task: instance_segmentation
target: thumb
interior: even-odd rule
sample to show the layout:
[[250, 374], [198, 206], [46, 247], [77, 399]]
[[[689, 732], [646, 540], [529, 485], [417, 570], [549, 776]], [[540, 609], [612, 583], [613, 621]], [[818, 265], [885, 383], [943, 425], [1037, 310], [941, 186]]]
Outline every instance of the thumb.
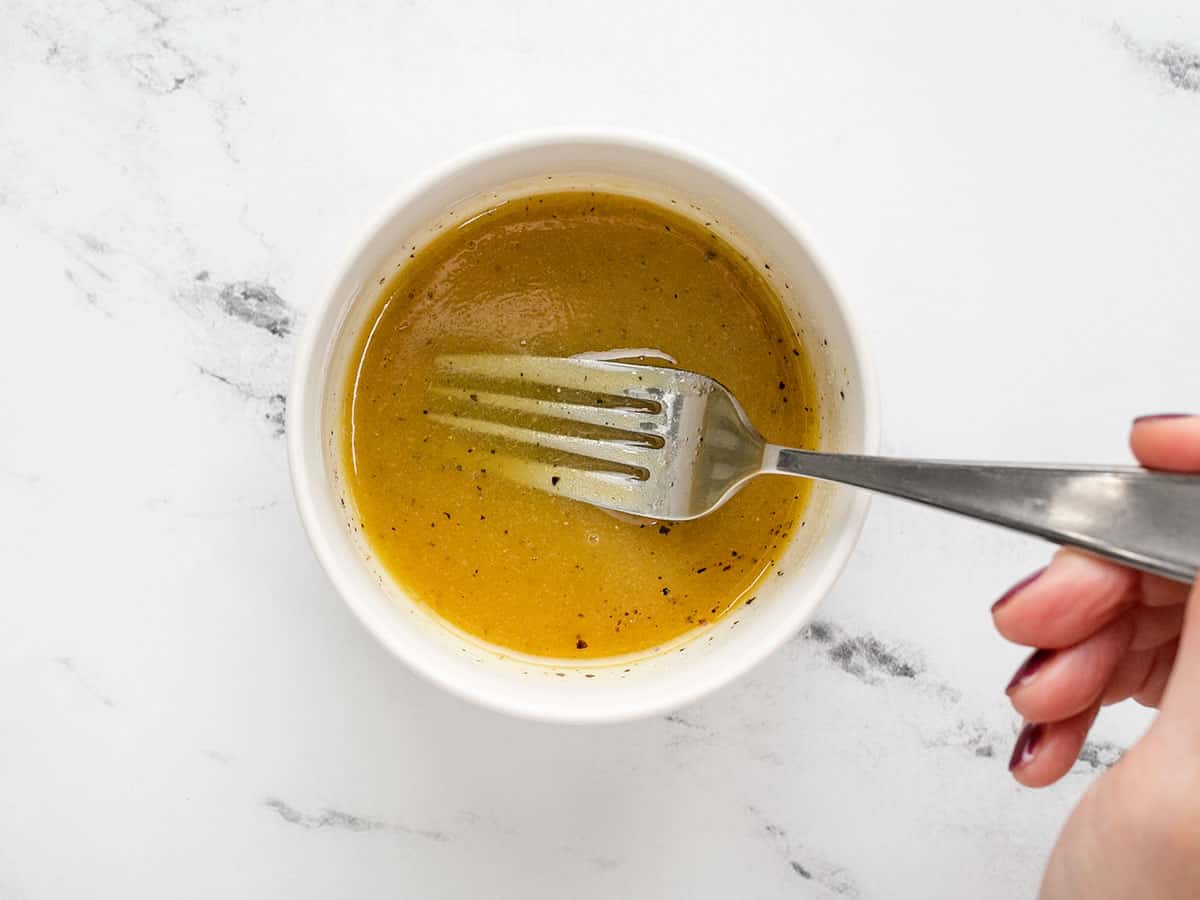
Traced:
[[[1193, 753], [1200, 747], [1200, 578], [1192, 588], [1185, 611], [1185, 617], [1174, 664], [1160, 704], [1160, 714], [1154, 729], [1183, 734], [1186, 749]], [[1146, 468], [1200, 473], [1200, 416], [1178, 415], [1144, 416], [1135, 421], [1130, 438], [1131, 446], [1140, 463]]]
[[1200, 579], [1194, 584], [1188, 599], [1175, 662], [1160, 704], [1160, 716], [1156, 724], [1169, 733], [1173, 733], [1184, 739], [1192, 750], [1200, 747]]

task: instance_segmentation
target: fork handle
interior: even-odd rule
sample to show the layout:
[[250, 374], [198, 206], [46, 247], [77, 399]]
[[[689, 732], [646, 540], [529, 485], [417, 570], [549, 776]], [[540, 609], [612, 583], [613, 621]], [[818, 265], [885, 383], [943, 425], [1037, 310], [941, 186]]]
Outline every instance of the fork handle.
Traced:
[[765, 450], [763, 470], [846, 484], [940, 508], [1045, 538], [1058, 544], [1080, 548], [1131, 567], [1182, 582], [1195, 581], [1200, 564], [1200, 475], [1165, 473], [1130, 467], [1039, 466], [968, 463], [818, 453], [768, 445]]

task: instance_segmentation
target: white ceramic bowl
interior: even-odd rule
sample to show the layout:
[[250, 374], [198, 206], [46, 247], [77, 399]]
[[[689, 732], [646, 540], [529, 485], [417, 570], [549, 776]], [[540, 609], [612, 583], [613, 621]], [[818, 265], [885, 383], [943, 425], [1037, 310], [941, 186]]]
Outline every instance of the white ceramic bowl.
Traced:
[[878, 415], [873, 377], [849, 315], [795, 219], [766, 192], [726, 166], [696, 152], [653, 137], [609, 132], [544, 132], [521, 135], [478, 149], [428, 174], [402, 192], [350, 250], [331, 285], [317, 300], [299, 348], [289, 397], [289, 457], [298, 509], [318, 558], [342, 597], [370, 632], [416, 672], [460, 696], [513, 715], [558, 722], [613, 722], [661, 713], [694, 701], [747, 671], [800, 630], [834, 582], [857, 540], [869, 502], [863, 492], [817, 484], [805, 518], [780, 561], [783, 576], [766, 578], [754, 602], [654, 655], [592, 664], [522, 658], [458, 632], [407, 595], [385, 573], [360, 535], [340, 466], [337, 423], [344, 378], [354, 343], [374, 305], [380, 280], [439, 231], [502, 199], [523, 193], [579, 187], [606, 188], [662, 202], [677, 200], [676, 209], [703, 221], [765, 268], [810, 352], [818, 380], [823, 450], [870, 453], [877, 449]]

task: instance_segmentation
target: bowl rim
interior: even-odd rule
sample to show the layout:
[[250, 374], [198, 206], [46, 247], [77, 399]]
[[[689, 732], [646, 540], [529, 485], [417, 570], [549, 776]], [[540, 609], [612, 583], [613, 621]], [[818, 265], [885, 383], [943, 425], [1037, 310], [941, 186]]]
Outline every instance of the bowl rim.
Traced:
[[[459, 682], [440, 667], [409, 652], [408, 641], [380, 623], [367, 598], [359, 597], [329, 537], [311, 485], [325, 481], [325, 473], [311, 471], [306, 435], [315, 434], [306, 412], [311, 405], [308, 387], [309, 372], [320, 362], [326, 348], [320, 339], [329, 316], [337, 315], [336, 293], [380, 232], [408, 205], [461, 170], [468, 170], [495, 157], [557, 145], [586, 144], [625, 148], [672, 157], [725, 183], [777, 220], [806, 251], [809, 263], [827, 287], [845, 327], [862, 401], [862, 453], [877, 453], [880, 440], [880, 414], [876, 374], [854, 314], [809, 237], [809, 229], [786, 205], [740, 169], [679, 141], [638, 130], [607, 127], [553, 127], [520, 131], [484, 142], [432, 166], [396, 191], [342, 254], [307, 314], [291, 371], [287, 423], [287, 450], [292, 491], [301, 523], [321, 567], [344, 602], [368, 632], [414, 673], [456, 696], [492, 710], [525, 719], [558, 723], [607, 723], [629, 721], [663, 714], [688, 705], [743, 676], [791, 639], [812, 613], [803, 609], [748, 651], [720, 666], [701, 667], [683, 689], [647, 693], [647, 698], [580, 712], [577, 707], [533, 705], [499, 691], [483, 692]], [[870, 503], [870, 493], [859, 490], [850, 500], [845, 522], [831, 537], [828, 557], [809, 589], [820, 604], [844, 570], [862, 532]]]

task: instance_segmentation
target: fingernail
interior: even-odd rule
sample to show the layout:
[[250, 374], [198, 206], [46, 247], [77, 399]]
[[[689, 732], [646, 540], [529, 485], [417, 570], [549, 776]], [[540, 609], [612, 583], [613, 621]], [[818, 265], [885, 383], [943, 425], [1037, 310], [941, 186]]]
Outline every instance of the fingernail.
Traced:
[[1140, 424], [1161, 421], [1165, 421], [1192, 417], [1191, 414], [1181, 413], [1163, 413], [1161, 414], [1153, 414], [1140, 416], [1134, 419], [1134, 424]]
[[1022, 663], [1005, 689], [1006, 694], [1027, 681], [1053, 656], [1055, 651], [1047, 649], [1037, 649]]
[[1045, 726], [1041, 723], [1027, 723], [1018, 736], [1009, 764], [1009, 770], [1012, 771], [1025, 765], [1033, 759], [1037, 748], [1044, 734]]
[[1045, 566], [1043, 568], [1031, 574], [1014, 585], [1007, 591], [992, 605], [991, 610], [994, 613], [1007, 602], [1023, 589], [1029, 585], [1045, 572]]

